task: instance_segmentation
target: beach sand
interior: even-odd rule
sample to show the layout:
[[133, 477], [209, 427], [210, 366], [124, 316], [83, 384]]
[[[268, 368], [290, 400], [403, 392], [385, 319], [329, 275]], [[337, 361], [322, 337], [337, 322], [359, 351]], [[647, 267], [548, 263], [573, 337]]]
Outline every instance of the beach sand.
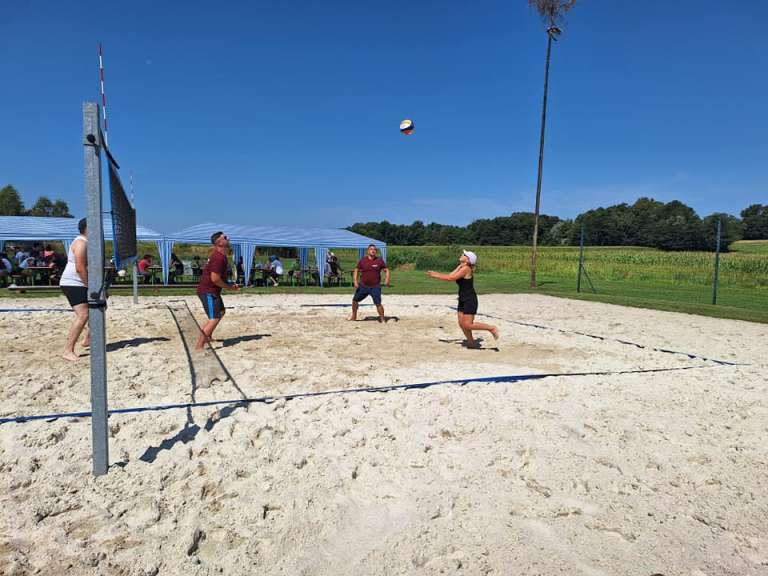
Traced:
[[[333, 295], [225, 295], [228, 312], [215, 335], [214, 352], [187, 352], [195, 331], [188, 310], [200, 323], [204, 316], [197, 298], [143, 298], [137, 307], [127, 297], [112, 297], [107, 313], [109, 409], [260, 398], [267, 401], [111, 415], [109, 420], [111, 465], [107, 476], [92, 477], [90, 418], [77, 417], [0, 424], [0, 574], [196, 575], [237, 574], [331, 575], [498, 574], [615, 576], [768, 574], [768, 362], [766, 325], [531, 295], [481, 295], [479, 320], [498, 324], [503, 336], [498, 346], [487, 333], [480, 351], [462, 348], [451, 296], [385, 296], [387, 324], [377, 323], [373, 306], [360, 308], [360, 322], [347, 323], [349, 297]], [[88, 356], [73, 365], [58, 357], [72, 316], [63, 297], [31, 300], [0, 299], [0, 308], [53, 308], [57, 311], [0, 312], [0, 417], [89, 411], [90, 383]], [[477, 383], [477, 378], [560, 373], [543, 379]], [[385, 391], [359, 389], [438, 382], [435, 386]]]

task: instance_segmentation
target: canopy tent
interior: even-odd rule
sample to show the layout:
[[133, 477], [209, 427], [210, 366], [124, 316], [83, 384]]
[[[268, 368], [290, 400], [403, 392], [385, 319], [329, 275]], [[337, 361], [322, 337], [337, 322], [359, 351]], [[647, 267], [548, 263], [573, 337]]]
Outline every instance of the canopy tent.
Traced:
[[165, 281], [166, 281], [173, 243], [210, 244], [210, 236], [217, 231], [223, 231], [229, 238], [235, 258], [243, 257], [246, 283], [249, 282], [253, 258], [256, 247], [277, 247], [298, 248], [302, 269], [306, 266], [309, 256], [309, 249], [314, 249], [316, 264], [321, 284], [324, 280], [327, 251], [332, 248], [357, 248], [361, 258], [370, 244], [376, 245], [382, 253], [382, 257], [386, 260], [386, 243], [342, 229], [297, 228], [273, 226], [258, 226], [254, 227], [212, 223], [205, 223], [188, 228], [167, 236], [163, 241], [166, 246], [160, 251]]
[[[78, 234], [77, 224], [79, 220], [72, 218], [15, 216], [0, 216], [0, 250], [3, 249], [5, 241], [11, 240], [20, 241], [61, 241], [64, 245], [64, 250], [68, 251], [70, 243]], [[155, 241], [161, 251], [163, 238], [161, 234], [143, 226], [137, 225], [137, 239], [145, 241]], [[113, 228], [110, 214], [104, 214], [103, 219], [105, 240], [113, 240]]]

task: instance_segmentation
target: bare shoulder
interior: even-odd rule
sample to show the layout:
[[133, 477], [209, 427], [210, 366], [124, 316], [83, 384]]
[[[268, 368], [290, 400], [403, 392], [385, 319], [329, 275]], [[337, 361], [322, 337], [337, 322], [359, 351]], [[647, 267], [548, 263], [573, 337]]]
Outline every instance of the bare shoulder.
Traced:
[[81, 238], [76, 238], [71, 244], [73, 252], [83, 252], [87, 249], [87, 244], [85, 240]]

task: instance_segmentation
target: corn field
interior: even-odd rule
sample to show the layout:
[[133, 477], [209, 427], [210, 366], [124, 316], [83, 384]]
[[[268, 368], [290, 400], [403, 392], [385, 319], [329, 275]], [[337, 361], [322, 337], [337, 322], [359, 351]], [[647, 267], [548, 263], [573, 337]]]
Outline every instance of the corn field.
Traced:
[[[708, 252], [666, 252], [654, 249], [635, 247], [585, 247], [585, 268], [593, 281], [631, 281], [675, 285], [694, 285], [711, 284], [713, 280], [715, 255]], [[530, 271], [530, 246], [389, 246], [388, 251], [388, 264], [393, 268], [448, 271], [455, 266], [462, 249], [470, 249], [477, 253], [479, 270], [483, 272], [526, 273]], [[759, 242], [737, 242], [732, 251], [721, 254], [720, 285], [743, 288], [768, 288], [768, 241]], [[576, 278], [578, 271], [579, 248], [542, 246], [539, 257], [539, 274], [561, 278]], [[351, 270], [357, 261], [359, 252], [355, 249], [337, 249], [336, 252], [344, 269]], [[178, 245], [177, 250], [181, 258], [190, 258], [194, 253], [206, 258], [210, 247]], [[266, 262], [270, 250], [265, 249], [256, 256], [255, 261]], [[284, 264], [290, 266], [290, 250], [281, 250]], [[142, 247], [151, 253], [156, 252], [150, 243]]]
[[[593, 280], [619, 281], [620, 280], [688, 285], [712, 284], [714, 273], [715, 254], [706, 252], [665, 252], [653, 249], [630, 247], [585, 247], [585, 268]], [[735, 251], [721, 254], [720, 267], [720, 285], [748, 288], [768, 288], [768, 243], [765, 251]], [[440, 270], [450, 269], [455, 265], [462, 248], [445, 246], [421, 247], [391, 246], [388, 257], [390, 266], [409, 266], [421, 270], [433, 269]], [[530, 247], [477, 246], [465, 248], [477, 252], [479, 269], [486, 272], [527, 273], [530, 269]], [[576, 277], [578, 271], [579, 247], [544, 247], [540, 248], [538, 269], [540, 274], [561, 277]]]

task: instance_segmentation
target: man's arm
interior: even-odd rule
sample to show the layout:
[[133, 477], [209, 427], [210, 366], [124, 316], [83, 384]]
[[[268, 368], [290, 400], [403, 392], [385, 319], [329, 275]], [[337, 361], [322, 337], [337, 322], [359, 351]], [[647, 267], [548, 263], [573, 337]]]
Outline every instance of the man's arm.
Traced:
[[223, 289], [239, 290], [239, 286], [236, 284], [228, 284], [222, 279], [222, 275], [216, 272], [211, 272], [210, 276], [212, 283], [219, 287]]
[[353, 285], [356, 290], [359, 286], [358, 277], [359, 270], [356, 266], [353, 272]]
[[385, 285], [388, 286], [390, 285], [390, 270], [387, 266], [385, 269]]

